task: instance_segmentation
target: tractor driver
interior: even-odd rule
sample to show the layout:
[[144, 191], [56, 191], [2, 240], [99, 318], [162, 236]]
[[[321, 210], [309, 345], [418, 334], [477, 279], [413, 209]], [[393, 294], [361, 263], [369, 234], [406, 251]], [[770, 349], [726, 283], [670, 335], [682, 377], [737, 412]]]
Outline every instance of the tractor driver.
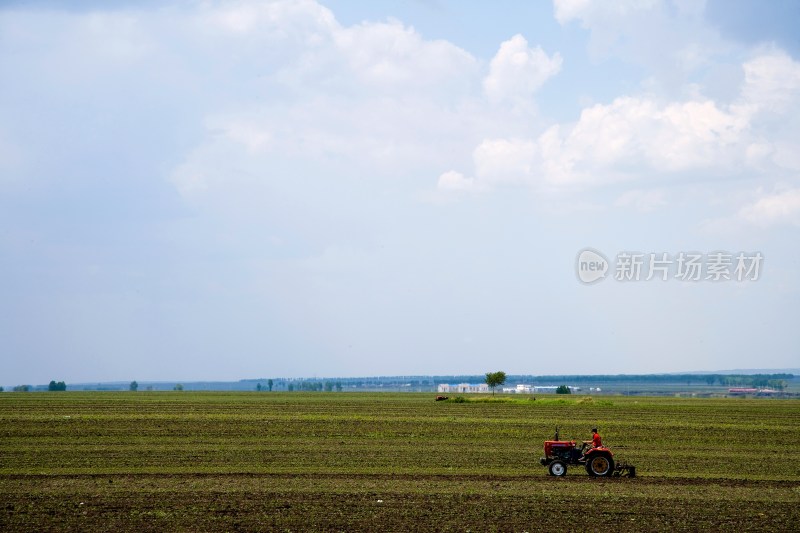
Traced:
[[592, 448], [597, 448], [602, 446], [602, 441], [600, 436], [596, 427], [591, 429], [592, 433], [592, 441], [585, 441], [585, 444], [591, 444]]

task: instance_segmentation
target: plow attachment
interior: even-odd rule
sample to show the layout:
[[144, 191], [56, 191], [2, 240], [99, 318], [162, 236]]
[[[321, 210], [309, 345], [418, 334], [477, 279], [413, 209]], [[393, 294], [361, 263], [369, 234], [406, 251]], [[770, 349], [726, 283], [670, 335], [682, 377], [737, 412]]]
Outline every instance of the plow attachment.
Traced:
[[620, 462], [614, 466], [612, 474], [613, 477], [636, 477], [636, 467], [624, 462]]

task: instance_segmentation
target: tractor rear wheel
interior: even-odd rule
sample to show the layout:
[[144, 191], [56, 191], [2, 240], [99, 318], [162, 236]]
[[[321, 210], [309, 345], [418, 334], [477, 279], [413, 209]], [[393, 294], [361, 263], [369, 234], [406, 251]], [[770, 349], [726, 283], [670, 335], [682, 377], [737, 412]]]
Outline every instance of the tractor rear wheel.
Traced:
[[587, 472], [591, 476], [596, 476], [600, 477], [609, 476], [613, 473], [614, 467], [613, 459], [607, 455], [595, 455], [589, 459], [586, 465]]
[[561, 461], [554, 461], [549, 465], [548, 470], [550, 475], [560, 477], [565, 476], [567, 471], [567, 467], [565, 463]]

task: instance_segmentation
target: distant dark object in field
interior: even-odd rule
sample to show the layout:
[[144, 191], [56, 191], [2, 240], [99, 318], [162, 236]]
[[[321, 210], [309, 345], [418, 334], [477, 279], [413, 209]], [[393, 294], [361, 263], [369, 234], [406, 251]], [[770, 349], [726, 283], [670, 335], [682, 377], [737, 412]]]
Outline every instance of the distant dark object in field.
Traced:
[[446, 396], [441, 396], [441, 395], [436, 397], [435, 401], [444, 401], [450, 399]]

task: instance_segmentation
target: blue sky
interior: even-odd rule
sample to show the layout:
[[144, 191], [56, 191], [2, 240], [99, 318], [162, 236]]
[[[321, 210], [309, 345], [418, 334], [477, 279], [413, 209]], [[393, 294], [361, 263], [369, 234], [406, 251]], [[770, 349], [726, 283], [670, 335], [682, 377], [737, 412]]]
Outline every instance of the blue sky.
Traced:
[[[796, 2], [709, 1], [399, 2], [288, 1], [79, 3], [7, 2], [0, 6], [0, 298], [1, 384], [122, 380], [187, 380], [268, 377], [506, 373], [636, 373], [800, 366], [797, 320], [800, 206], [800, 64]], [[763, 255], [758, 280], [679, 280], [615, 280], [619, 253], [700, 253], [706, 262], [717, 251]], [[599, 283], [584, 285], [576, 275], [576, 256], [589, 246], [609, 259], [609, 275]]]

